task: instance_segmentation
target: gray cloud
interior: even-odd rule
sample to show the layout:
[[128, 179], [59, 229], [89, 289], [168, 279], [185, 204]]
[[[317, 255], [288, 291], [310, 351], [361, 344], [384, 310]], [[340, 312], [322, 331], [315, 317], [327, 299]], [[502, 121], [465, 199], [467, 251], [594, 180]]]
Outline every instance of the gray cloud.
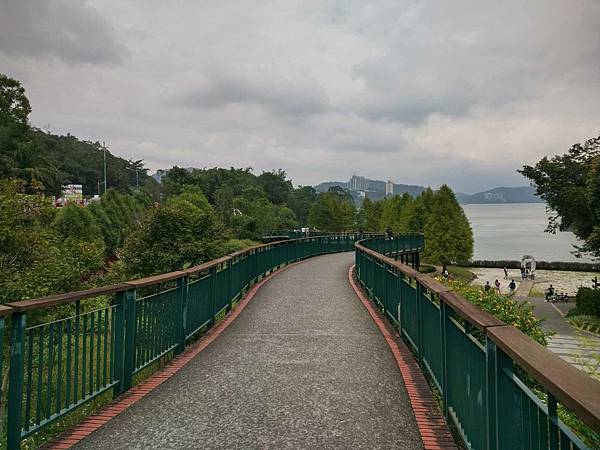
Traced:
[[299, 116], [305, 116], [322, 113], [327, 110], [329, 101], [325, 92], [308, 74], [293, 74], [287, 77], [277, 73], [246, 66], [231, 67], [216, 70], [212, 68], [206, 71], [196, 85], [168, 98], [168, 103], [199, 109], [213, 109], [226, 107], [233, 104], [252, 104], [260, 106], [276, 114]]
[[127, 54], [126, 47], [117, 41], [110, 26], [97, 11], [85, 2], [70, 0], [35, 1], [31, 0], [0, 0], [0, 52], [13, 56], [39, 57], [52, 56], [69, 63], [119, 63]]
[[[469, 193], [498, 185], [526, 184], [514, 170], [545, 155], [565, 152], [571, 144], [598, 134], [600, 121], [600, 3], [596, 0], [508, 0], [501, 3], [475, 1], [355, 0], [291, 0], [248, 4], [234, 0], [208, 0], [201, 2], [141, 2], [137, 0], [89, 0], [85, 3], [63, 0], [40, 2], [0, 0], [0, 69], [22, 80], [33, 104], [32, 123], [93, 140], [105, 140], [115, 152], [128, 158], [144, 159], [152, 169], [175, 164], [186, 166], [251, 166], [257, 171], [283, 167], [298, 184], [316, 183], [325, 179], [347, 179], [352, 173], [404, 183], [437, 185], [444, 183]], [[108, 63], [122, 61], [117, 69]]]

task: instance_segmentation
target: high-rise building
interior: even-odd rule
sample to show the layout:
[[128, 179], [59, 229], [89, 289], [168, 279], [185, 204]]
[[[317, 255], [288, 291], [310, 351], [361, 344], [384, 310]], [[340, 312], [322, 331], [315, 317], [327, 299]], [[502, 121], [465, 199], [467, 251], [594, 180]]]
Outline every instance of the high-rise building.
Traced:
[[385, 195], [393, 195], [394, 193], [394, 183], [393, 185], [392, 181], [388, 180], [385, 185]]
[[353, 175], [351, 179], [348, 181], [347, 186], [349, 190], [356, 191], [365, 191], [369, 189], [370, 180], [362, 176]]

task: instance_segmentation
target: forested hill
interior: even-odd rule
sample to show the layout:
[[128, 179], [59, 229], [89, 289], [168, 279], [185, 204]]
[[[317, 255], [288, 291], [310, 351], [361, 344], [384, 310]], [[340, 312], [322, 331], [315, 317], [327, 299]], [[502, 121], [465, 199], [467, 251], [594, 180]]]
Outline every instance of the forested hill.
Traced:
[[[32, 109], [23, 89], [18, 81], [0, 74], [0, 179], [17, 178], [24, 181], [33, 190], [41, 188], [46, 195], [60, 195], [62, 184], [82, 184], [84, 196], [104, 191], [103, 182], [104, 178], [103, 149], [100, 144], [81, 140], [71, 135], [62, 136], [46, 133], [29, 125], [28, 117]], [[116, 156], [106, 151], [107, 175], [107, 186], [125, 192], [139, 183], [140, 187], [150, 187], [157, 186], [157, 182], [149, 176], [141, 161], [131, 161]]]
[[469, 194], [457, 193], [456, 196], [460, 203], [467, 204], [478, 204], [501, 203], [540, 203], [544, 201], [541, 198], [535, 195], [535, 188], [528, 186], [524, 186], [520, 187], [500, 187], [470, 195]]
[[[11, 139], [6, 135], [15, 134], [5, 127], [0, 127], [0, 174], [1, 178], [16, 177], [29, 181], [37, 180], [43, 183], [46, 193], [50, 195], [59, 195], [63, 184], [82, 184], [84, 195], [92, 195], [104, 190], [103, 148], [99, 142], [83, 141], [69, 134], [64, 136], [47, 133], [35, 128], [27, 128]], [[109, 188], [115, 188], [125, 193], [139, 181], [139, 185], [151, 188], [157, 183], [148, 174], [141, 161], [131, 161], [114, 155], [107, 150], [106, 154], [107, 176], [107, 184]]]
[[[99, 142], [83, 141], [69, 134], [63, 136], [45, 133], [34, 128], [30, 133], [31, 138], [42, 153], [41, 159], [48, 159], [57, 171], [57, 183], [54, 188], [58, 188], [63, 184], [82, 184], [84, 195], [98, 194], [98, 186], [103, 192], [103, 148]], [[107, 150], [106, 154], [107, 176], [107, 184], [109, 188], [115, 188], [124, 192], [133, 187], [139, 182], [140, 186], [151, 187], [157, 183], [148, 174], [148, 169], [144, 168], [141, 160], [137, 161], [127, 160], [112, 154]]]

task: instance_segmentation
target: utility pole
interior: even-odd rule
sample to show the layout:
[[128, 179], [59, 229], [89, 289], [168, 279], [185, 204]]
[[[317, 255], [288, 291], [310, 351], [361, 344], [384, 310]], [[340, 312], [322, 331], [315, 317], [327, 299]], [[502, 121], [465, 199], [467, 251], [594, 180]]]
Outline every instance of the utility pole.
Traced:
[[106, 146], [104, 140], [103, 142], [103, 147], [104, 171], [104, 192], [106, 195], [107, 187], [107, 176], [106, 157]]

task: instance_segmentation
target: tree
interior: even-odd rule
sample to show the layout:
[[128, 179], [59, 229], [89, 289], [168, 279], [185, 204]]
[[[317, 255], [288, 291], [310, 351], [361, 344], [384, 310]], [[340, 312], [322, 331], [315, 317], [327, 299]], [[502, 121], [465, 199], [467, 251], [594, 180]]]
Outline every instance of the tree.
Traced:
[[350, 203], [350, 204], [354, 205], [354, 201], [352, 195], [349, 190], [343, 188], [339, 186], [332, 186], [328, 189], [328, 193], [334, 195], [336, 199], [339, 203], [346, 202]]
[[124, 278], [148, 276], [181, 269], [213, 259], [219, 255], [219, 246], [226, 234], [212, 211], [204, 211], [189, 200], [189, 195], [184, 194], [180, 197], [176, 196], [172, 197], [164, 204], [159, 205], [143, 218], [139, 228], [130, 234], [123, 247], [119, 270]]
[[77, 206], [73, 204], [69, 204], [60, 209], [57, 213], [51, 225], [62, 239], [73, 238], [88, 242], [100, 241], [100, 244], [103, 248], [102, 236], [100, 228], [94, 215], [88, 209]]
[[473, 255], [473, 241], [472, 230], [468, 220], [462, 208], [458, 202], [452, 190], [446, 185], [442, 185], [438, 191], [433, 194], [430, 208], [426, 218], [424, 229], [425, 233], [425, 250], [422, 258], [432, 263], [443, 264], [462, 263], [467, 262]]
[[413, 202], [412, 198], [409, 194], [405, 194], [402, 196], [395, 195], [390, 198], [382, 200], [382, 211], [379, 228], [381, 230], [391, 229], [395, 233], [404, 233], [408, 231], [408, 224], [412, 210], [411, 203]]
[[290, 192], [288, 203], [289, 206], [293, 211], [298, 221], [301, 226], [306, 226], [308, 221], [308, 216], [311, 205], [315, 201], [317, 194], [315, 189], [311, 186], [302, 186]]
[[290, 193], [293, 189], [292, 182], [286, 179], [287, 176], [285, 170], [280, 169], [269, 172], [263, 172], [258, 178], [258, 184], [264, 191], [269, 201], [277, 205], [280, 205], [287, 202]]
[[103, 247], [100, 238], [92, 239], [90, 235], [81, 237], [73, 234], [67, 235], [57, 233], [52, 225], [56, 211], [51, 205], [51, 201], [39, 189], [31, 194], [22, 180], [0, 180], [0, 302], [21, 300], [81, 289], [82, 279], [101, 268], [103, 264]]
[[382, 231], [381, 226], [381, 219], [383, 211], [383, 201], [379, 201], [373, 202], [367, 196], [363, 202], [359, 215], [363, 224], [363, 231], [373, 232], [377, 232]]
[[345, 200], [340, 201], [340, 196], [332, 192], [318, 194], [315, 201], [311, 207], [309, 212], [308, 221], [309, 225], [323, 231], [333, 232], [354, 230], [355, 226], [355, 214], [356, 210], [353, 204]]
[[532, 181], [536, 188], [536, 194], [546, 201], [549, 208], [556, 213], [549, 217], [547, 232], [554, 233], [558, 230], [570, 230], [585, 243], [576, 249], [581, 253], [589, 253], [595, 257], [600, 259], [600, 136], [587, 140], [582, 144], [578, 143], [572, 146], [566, 154], [555, 156], [551, 158], [545, 157], [533, 166], [525, 165], [519, 172]]
[[28, 99], [25, 93], [25, 89], [22, 87], [20, 82], [0, 73], [0, 126], [5, 126], [14, 124], [23, 128], [27, 128], [28, 117], [31, 112], [31, 107]]
[[432, 190], [428, 187], [420, 194], [415, 198], [412, 210], [412, 216], [409, 222], [409, 232], [423, 233], [425, 229], [426, 218], [428, 216], [433, 199], [434, 194]]

